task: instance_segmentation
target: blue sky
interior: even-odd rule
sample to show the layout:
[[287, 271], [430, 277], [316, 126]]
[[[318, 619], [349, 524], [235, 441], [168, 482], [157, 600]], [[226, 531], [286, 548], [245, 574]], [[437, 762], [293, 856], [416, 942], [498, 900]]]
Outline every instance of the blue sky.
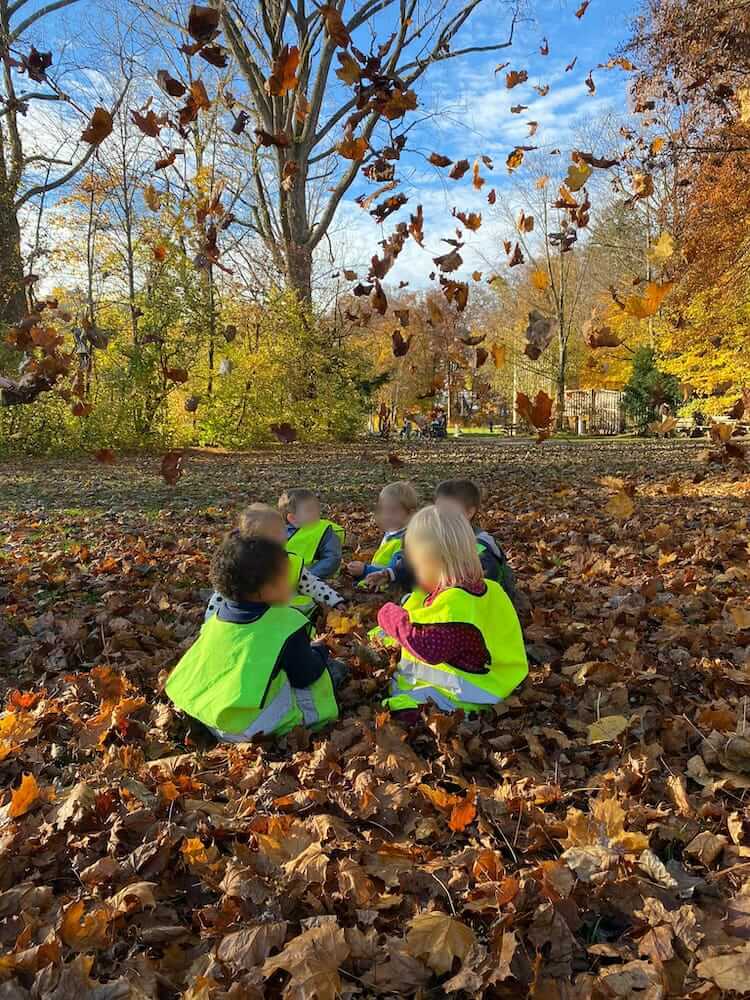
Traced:
[[[419, 90], [420, 110], [434, 115], [414, 130], [410, 143], [413, 151], [403, 155], [400, 170], [410, 202], [402, 212], [388, 218], [382, 231], [384, 236], [420, 202], [425, 206], [428, 252], [445, 252], [440, 236], [454, 236], [451, 208], [483, 212], [483, 226], [476, 235], [467, 234], [464, 271], [488, 270], [503, 259], [502, 237], [508, 235], [503, 208], [514, 201], [514, 189], [522, 179], [522, 170], [511, 177], [504, 161], [516, 145], [538, 145], [537, 161], [548, 155], [550, 174], [567, 169], [571, 149], [608, 116], [627, 116], [627, 75], [621, 69], [601, 70], [595, 68], [615, 55], [628, 37], [630, 23], [640, 7], [636, 0], [592, 0], [582, 19], [574, 17], [579, 1], [537, 0], [530, 5], [533, 13], [517, 25], [513, 47], [494, 53], [479, 53], [438, 65], [426, 77]], [[339, 222], [339, 233], [350, 266], [362, 267], [382, 237], [368, 216], [349, 199]], [[477, 156], [488, 155], [494, 160], [494, 169], [481, 168], [486, 182], [481, 191], [473, 190], [470, 171], [459, 183], [448, 179], [449, 169], [438, 170], [425, 161], [431, 151], [473, 163]], [[508, 21], [502, 4], [494, 3], [485, 6], [501, 15], [493, 20], [487, 13], [475, 18], [456, 41], [456, 45], [483, 44], [506, 36]], [[389, 281], [410, 280], [413, 285], [423, 285], [431, 266], [424, 253], [410, 242], [389, 277]], [[507, 90], [504, 76], [511, 69], [528, 71], [528, 82]], [[499, 200], [494, 211], [488, 208], [485, 195], [494, 186]], [[596, 93], [590, 96], [585, 80], [592, 69]], [[549, 94], [540, 98], [532, 86], [550, 85]], [[540, 123], [535, 136], [530, 139], [528, 121]], [[529, 109], [514, 115], [509, 108], [520, 103]], [[550, 55], [542, 56], [539, 49], [546, 36]], [[511, 65], [495, 74], [496, 65], [507, 62]], [[577, 56], [577, 62], [570, 72], [565, 68]], [[549, 156], [553, 149], [561, 149], [561, 155]], [[359, 184], [355, 195], [367, 188]]]
[[[343, 203], [331, 235], [338, 262], [363, 272], [379, 241], [420, 203], [425, 207], [427, 251], [409, 242], [388, 281], [410, 280], [412, 286], [425, 285], [431, 266], [430, 256], [446, 251], [440, 237], [455, 235], [451, 209], [483, 212], [483, 227], [466, 242], [462, 279], [476, 268], [488, 274], [503, 263], [502, 238], [509, 235], [506, 214], [513, 211], [521, 171], [510, 177], [504, 161], [516, 145], [538, 145], [537, 159], [549, 158], [544, 172], [565, 171], [571, 149], [580, 144], [582, 129], [590, 131], [608, 115], [627, 115], [626, 75], [620, 70], [598, 70], [628, 38], [629, 25], [639, 8], [638, 0], [592, 0], [581, 20], [574, 16], [581, 0], [528, 0], [529, 13], [517, 24], [513, 46], [495, 53], [479, 53], [442, 63], [429, 70], [418, 87], [422, 120], [410, 133], [410, 150], [404, 153], [398, 169], [410, 202], [402, 212], [388, 218], [382, 230], [353, 202], [356, 195], [373, 189], [362, 179]], [[58, 67], [67, 61], [63, 38], [74, 40], [66, 52], [79, 55], [81, 41], [85, 44], [84, 60], [95, 66], [95, 34], [112, 24], [110, 13], [93, 0], [60, 12], [44, 23], [44, 34], [37, 39], [40, 48], [52, 47]], [[507, 5], [499, 0], [486, 0], [455, 40], [455, 46], [481, 45], [507, 37], [509, 21]], [[438, 170], [426, 162], [431, 151], [472, 162], [482, 154], [493, 158], [494, 170], [481, 167], [486, 183], [480, 192], [472, 187], [470, 170], [460, 182], [448, 180], [448, 169]], [[527, 70], [529, 81], [508, 91], [504, 77], [509, 69]], [[354, 39], [361, 47], [370, 48], [368, 26]], [[499, 203], [490, 211], [486, 199], [487, 191], [495, 187]], [[592, 69], [597, 92], [591, 97], [584, 81]], [[60, 114], [55, 105], [35, 107], [37, 114]], [[541, 98], [533, 89], [534, 84], [550, 86], [549, 94]], [[379, 38], [387, 37], [393, 25], [377, 25]], [[529, 138], [528, 121], [540, 123], [535, 137]], [[549, 56], [539, 54], [543, 37], [549, 41]], [[512, 114], [509, 109], [516, 104], [529, 105], [521, 114]], [[564, 69], [577, 55], [577, 63], [569, 73]], [[511, 65], [495, 74], [496, 65], [507, 62]], [[555, 147], [561, 150], [560, 156], [548, 156]], [[155, 90], [152, 78], [141, 81]], [[127, 21], [128, 8], [119, 11]], [[101, 103], [110, 103], [102, 92]]]

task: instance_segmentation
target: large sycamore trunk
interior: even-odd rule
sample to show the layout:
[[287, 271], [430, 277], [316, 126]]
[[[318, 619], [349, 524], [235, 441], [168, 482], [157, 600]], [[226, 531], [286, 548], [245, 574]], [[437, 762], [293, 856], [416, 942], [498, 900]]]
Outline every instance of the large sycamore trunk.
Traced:
[[26, 313], [26, 305], [20, 228], [12, 201], [0, 194], [0, 326], [15, 322]]

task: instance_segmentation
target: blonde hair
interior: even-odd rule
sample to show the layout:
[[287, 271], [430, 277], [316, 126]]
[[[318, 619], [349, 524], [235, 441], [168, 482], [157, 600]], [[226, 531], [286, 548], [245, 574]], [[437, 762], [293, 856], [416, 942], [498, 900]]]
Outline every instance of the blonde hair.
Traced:
[[278, 503], [278, 508], [284, 519], [290, 514], [294, 515], [302, 503], [308, 500], [318, 500], [317, 496], [312, 490], [301, 488], [295, 488], [283, 492], [279, 498]]
[[415, 489], [411, 482], [405, 481], [397, 481], [388, 484], [382, 488], [379, 495], [380, 499], [388, 498], [396, 502], [410, 515], [414, 513], [419, 507], [419, 500]]
[[252, 503], [240, 513], [238, 521], [238, 529], [241, 536], [245, 538], [255, 538], [263, 535], [265, 527], [271, 522], [284, 522], [281, 512], [264, 503]]
[[476, 539], [469, 521], [462, 512], [451, 510], [440, 510], [433, 504], [418, 511], [410, 521], [405, 538], [407, 548], [421, 546], [428, 549], [440, 568], [440, 587], [450, 587], [465, 583], [480, 582], [483, 578], [483, 572], [477, 549]]

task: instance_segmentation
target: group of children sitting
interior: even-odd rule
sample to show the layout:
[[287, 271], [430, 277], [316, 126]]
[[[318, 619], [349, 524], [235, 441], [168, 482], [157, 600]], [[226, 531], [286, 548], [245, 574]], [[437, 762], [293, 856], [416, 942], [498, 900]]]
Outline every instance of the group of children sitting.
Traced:
[[[208, 728], [219, 741], [242, 742], [261, 735], [281, 736], [300, 725], [316, 729], [338, 718], [336, 691], [349, 677], [346, 665], [330, 657], [326, 644], [315, 639], [312, 620], [317, 605], [335, 608], [346, 602], [327, 582], [341, 569], [344, 530], [322, 516], [318, 497], [310, 490], [296, 489], [282, 494], [277, 509], [260, 503], [249, 506], [215, 552], [211, 569], [212, 594], [199, 636], [170, 674], [165, 691], [179, 709]], [[385, 704], [404, 723], [411, 724], [425, 704], [447, 711], [479, 712], [503, 700], [526, 676], [528, 669], [521, 627], [512, 602], [515, 582], [506, 558], [492, 536], [476, 527], [480, 504], [479, 488], [469, 480], [449, 480], [438, 485], [433, 504], [420, 509], [416, 492], [409, 482], [393, 482], [381, 490], [375, 517], [385, 535], [370, 561], [352, 560], [345, 568], [363, 590], [383, 590], [393, 586], [410, 591], [401, 603], [387, 602], [378, 610], [378, 627], [369, 634], [373, 643], [400, 647], [400, 657]]]

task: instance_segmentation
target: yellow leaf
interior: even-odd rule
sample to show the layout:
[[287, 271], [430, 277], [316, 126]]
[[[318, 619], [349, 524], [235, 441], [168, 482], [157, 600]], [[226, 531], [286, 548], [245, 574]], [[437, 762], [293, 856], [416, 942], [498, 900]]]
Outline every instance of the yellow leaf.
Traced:
[[476, 942], [476, 938], [472, 929], [459, 921], [440, 912], [419, 913], [411, 922], [406, 938], [408, 951], [416, 958], [423, 957], [430, 968], [440, 976], [451, 971], [456, 956], [463, 962]]
[[655, 137], [650, 144], [650, 155], [655, 156], [662, 150], [665, 144], [665, 139], [662, 137]]
[[540, 268], [533, 271], [531, 277], [531, 282], [534, 288], [540, 291], [544, 291], [549, 287], [550, 281], [548, 273], [544, 270]]
[[740, 630], [750, 629], [750, 607], [736, 606], [730, 608], [730, 614], [736, 628]]
[[145, 188], [143, 194], [145, 203], [151, 210], [155, 212], [159, 210], [161, 206], [160, 197], [155, 188], [149, 183]]
[[104, 948], [109, 944], [108, 930], [111, 914], [107, 907], [103, 906], [96, 907], [86, 914], [84, 900], [79, 900], [69, 905], [65, 910], [60, 928], [60, 937], [66, 945], [76, 951], [87, 951], [94, 949]]
[[750, 124], [750, 87], [739, 88], [736, 95], [739, 103], [740, 111], [740, 121], [744, 124]]
[[622, 734], [629, 727], [629, 720], [622, 716], [614, 715], [601, 718], [594, 723], [588, 726], [588, 734], [587, 739], [589, 744], [612, 741]]
[[13, 791], [8, 812], [9, 818], [17, 818], [29, 812], [38, 802], [41, 796], [41, 791], [37, 782], [33, 774], [23, 774], [19, 787]]
[[353, 631], [360, 623], [357, 618], [347, 616], [334, 610], [327, 615], [326, 622], [326, 626], [331, 629], [334, 633], [341, 635], [346, 635]]
[[341, 63], [341, 67], [336, 70], [336, 76], [345, 83], [352, 85], [358, 82], [361, 76], [361, 70], [359, 64], [347, 51], [337, 53], [337, 58]]
[[633, 501], [629, 495], [622, 490], [610, 498], [605, 509], [608, 514], [618, 519], [627, 520], [633, 513], [634, 509], [634, 505]]
[[579, 163], [569, 165], [565, 183], [568, 189], [572, 192], [577, 192], [585, 185], [592, 172], [592, 167], [583, 161]]
[[491, 345], [490, 350], [491, 355], [496, 368], [501, 368], [505, 365], [507, 357], [507, 347], [503, 344], [495, 343]]
[[663, 232], [659, 237], [652, 245], [647, 258], [653, 263], [662, 264], [672, 256], [674, 252], [674, 238], [667, 232]]
[[625, 303], [625, 310], [628, 315], [638, 319], [645, 319], [655, 314], [659, 309], [664, 299], [673, 286], [673, 282], [656, 283], [651, 281], [646, 287], [643, 297], [635, 296], [630, 296]]

